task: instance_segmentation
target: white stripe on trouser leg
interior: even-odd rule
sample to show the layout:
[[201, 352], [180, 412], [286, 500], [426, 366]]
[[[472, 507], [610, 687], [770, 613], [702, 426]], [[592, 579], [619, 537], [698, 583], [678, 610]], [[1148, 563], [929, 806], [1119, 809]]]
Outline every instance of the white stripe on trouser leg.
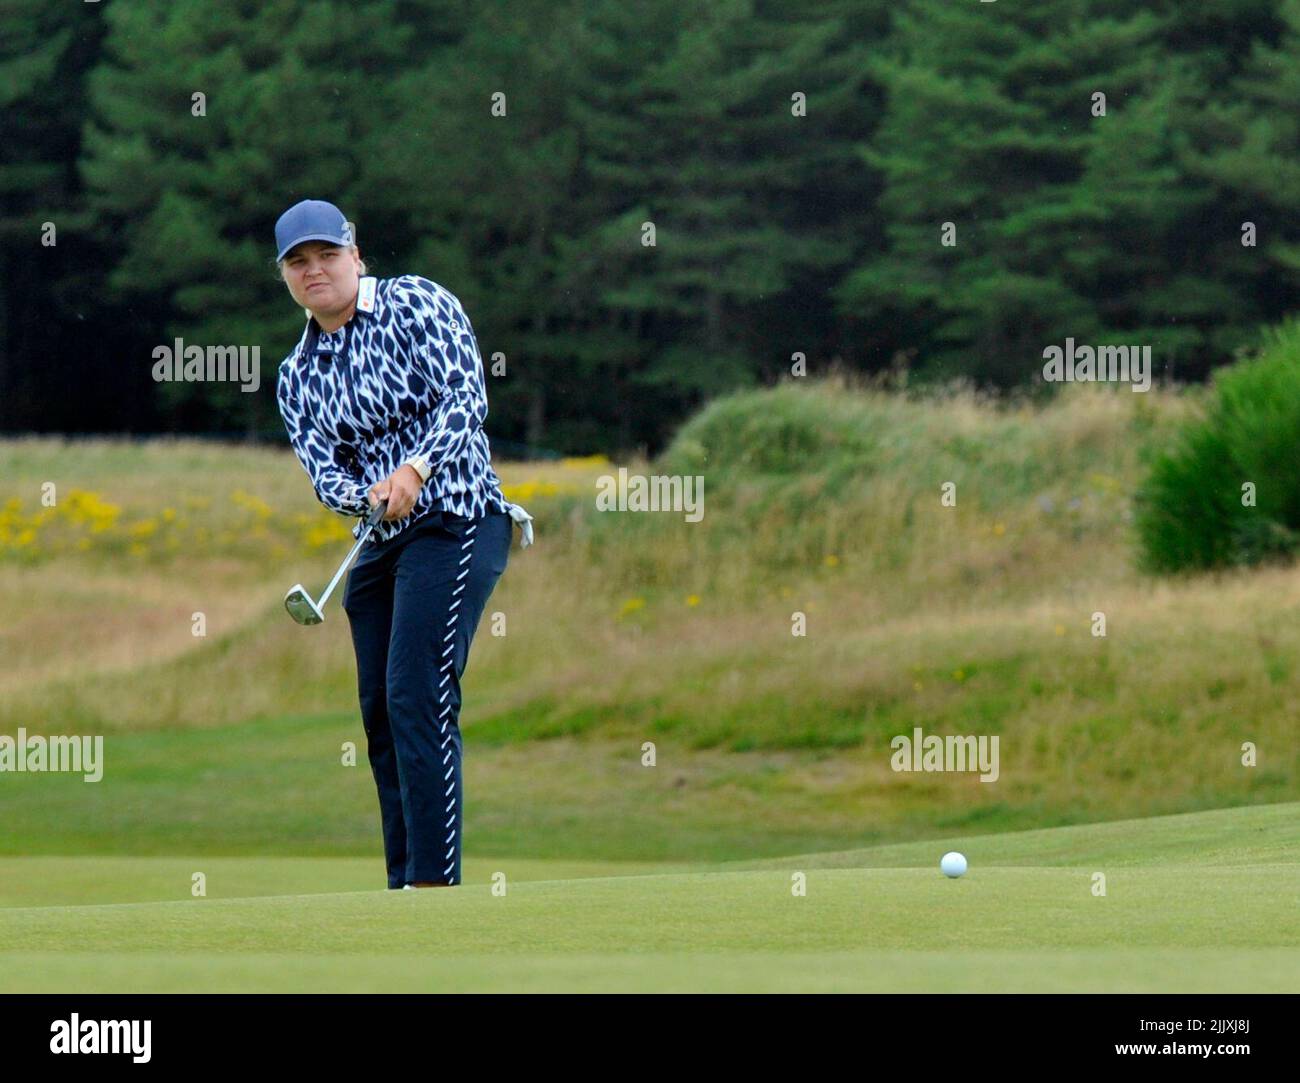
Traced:
[[[462, 581], [468, 574], [469, 570], [466, 566], [457, 577], [458, 586], [453, 590], [453, 598], [446, 627], [449, 629], [444, 639], [444, 662], [441, 668], [446, 671], [454, 665], [455, 629], [462, 592], [465, 586]], [[446, 809], [448, 813], [446, 841], [448, 845], [447, 855], [448, 863], [443, 874], [449, 878], [454, 867], [455, 807], [453, 767], [449, 766], [444, 777], [448, 784], [445, 794], [449, 799]], [[440, 698], [443, 708], [440, 717], [440, 731], [443, 735], [444, 765], [451, 758], [450, 737], [446, 732], [446, 722], [450, 709], [450, 703], [446, 702], [450, 690], [446, 689]], [[469, 550], [459, 563], [465, 566], [473, 556], [471, 548], [477, 524], [472, 524], [468, 529], [462, 550]], [[449, 683], [451, 673], [446, 673], [440, 683], [440, 687]]]

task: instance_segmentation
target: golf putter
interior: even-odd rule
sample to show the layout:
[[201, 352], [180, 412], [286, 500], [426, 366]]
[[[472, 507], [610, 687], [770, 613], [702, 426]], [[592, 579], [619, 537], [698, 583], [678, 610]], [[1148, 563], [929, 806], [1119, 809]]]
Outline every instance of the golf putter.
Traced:
[[317, 603], [301, 584], [295, 584], [287, 593], [284, 600], [284, 606], [295, 622], [304, 626], [320, 624], [324, 619], [324, 606], [342, 576], [387, 510], [387, 500], [382, 500], [374, 507], [366, 518], [366, 526], [353, 547], [334, 575]]

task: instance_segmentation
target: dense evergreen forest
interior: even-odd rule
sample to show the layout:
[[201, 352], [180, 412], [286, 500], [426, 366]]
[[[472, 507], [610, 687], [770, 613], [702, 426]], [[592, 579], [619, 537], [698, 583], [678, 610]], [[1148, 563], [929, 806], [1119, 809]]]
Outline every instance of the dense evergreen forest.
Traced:
[[[273, 386], [276, 367], [298, 338], [303, 318], [276, 275], [272, 225], [299, 198], [330, 199], [350, 216], [372, 275], [424, 274], [463, 300], [486, 363], [503, 359], [505, 372], [489, 377], [490, 431], [503, 446], [571, 453], [659, 447], [688, 413], [719, 392], [837, 365], [864, 372], [906, 369], [912, 381], [965, 375], [980, 385], [1008, 389], [1041, 380], [1043, 348], [1067, 339], [1150, 345], [1158, 377], [1197, 381], [1256, 342], [1261, 329], [1296, 308], [1300, 269], [1300, 0], [974, 2], [857, 0], [795, 5], [747, 0], [472, 4], [455, 0], [106, 0], [100, 4], [10, 0], [0, 21], [0, 431], [199, 432], [282, 439]], [[172, 340], [259, 348], [263, 386], [253, 395], [227, 384], [154, 382], [152, 350]]]

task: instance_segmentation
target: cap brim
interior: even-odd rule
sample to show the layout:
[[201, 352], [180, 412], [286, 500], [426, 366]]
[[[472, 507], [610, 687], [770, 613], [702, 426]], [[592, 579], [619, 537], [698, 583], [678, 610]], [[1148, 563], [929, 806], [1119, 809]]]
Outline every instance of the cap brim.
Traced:
[[321, 234], [310, 234], [296, 239], [284, 247], [276, 257], [277, 261], [281, 260], [297, 245], [310, 241], [321, 241], [330, 243], [338, 247], [344, 247], [348, 243], [336, 236]]

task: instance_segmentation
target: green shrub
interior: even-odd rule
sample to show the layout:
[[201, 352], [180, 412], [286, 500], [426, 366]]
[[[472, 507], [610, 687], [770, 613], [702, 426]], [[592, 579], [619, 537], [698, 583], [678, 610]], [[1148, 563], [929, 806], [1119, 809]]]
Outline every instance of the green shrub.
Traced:
[[[1172, 572], [1254, 564], [1292, 558], [1300, 542], [1300, 377], [1300, 321], [1291, 321], [1269, 334], [1260, 355], [1217, 373], [1206, 414], [1186, 424], [1169, 447], [1151, 453], [1149, 475], [1136, 496], [1136, 522], [1142, 567], [1151, 572]], [[1243, 484], [1254, 483], [1256, 506], [1243, 506]]]

